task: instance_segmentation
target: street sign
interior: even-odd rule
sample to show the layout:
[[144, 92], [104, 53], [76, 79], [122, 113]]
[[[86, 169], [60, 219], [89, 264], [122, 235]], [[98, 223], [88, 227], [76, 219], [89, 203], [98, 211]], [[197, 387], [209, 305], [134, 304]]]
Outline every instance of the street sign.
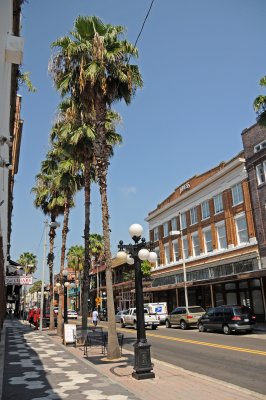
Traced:
[[32, 276], [6, 276], [5, 279], [5, 284], [6, 286], [11, 285], [32, 285]]

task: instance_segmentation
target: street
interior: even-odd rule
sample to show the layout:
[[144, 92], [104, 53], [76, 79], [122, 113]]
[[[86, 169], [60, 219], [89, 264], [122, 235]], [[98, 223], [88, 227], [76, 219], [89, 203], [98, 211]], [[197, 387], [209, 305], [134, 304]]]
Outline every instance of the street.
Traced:
[[[147, 339], [152, 346], [151, 349], [152, 358], [169, 363], [182, 368], [217, 379], [266, 395], [265, 371], [266, 369], [266, 336], [264, 332], [257, 332], [251, 335], [241, 334], [227, 336], [221, 333], [199, 333], [197, 329], [192, 329], [184, 331], [178, 328], [167, 329], [161, 325], [156, 331], [146, 330]], [[117, 323], [117, 331], [125, 333], [124, 348], [133, 351], [132, 345], [135, 341], [136, 333], [135, 329], [121, 329]]]

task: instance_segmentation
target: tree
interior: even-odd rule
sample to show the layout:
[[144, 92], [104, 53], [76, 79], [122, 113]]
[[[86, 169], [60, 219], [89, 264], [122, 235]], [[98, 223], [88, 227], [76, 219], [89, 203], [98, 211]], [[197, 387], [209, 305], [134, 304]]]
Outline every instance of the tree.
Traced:
[[[257, 115], [257, 120], [260, 125], [266, 126], [266, 96], [264, 95], [258, 95], [253, 104], [254, 110], [256, 111]], [[264, 76], [260, 81], [260, 86], [264, 88], [266, 88], [266, 76]]]
[[30, 252], [25, 252], [21, 254], [17, 262], [23, 267], [25, 274], [32, 274], [36, 271], [37, 265], [37, 256]]
[[110, 243], [109, 216], [107, 194], [107, 177], [111, 148], [107, 142], [107, 129], [106, 125], [108, 109], [113, 102], [123, 99], [129, 104], [137, 88], [142, 86], [142, 80], [137, 66], [128, 64], [131, 56], [137, 56], [137, 49], [126, 40], [121, 40], [120, 36], [124, 33], [124, 28], [120, 26], [113, 26], [109, 24], [104, 24], [98, 17], [79, 17], [75, 22], [73, 30], [70, 37], [66, 36], [53, 43], [53, 47], [59, 48], [58, 53], [53, 57], [50, 69], [57, 88], [63, 97], [69, 93], [76, 98], [82, 107], [82, 111], [85, 121], [93, 127], [96, 135], [94, 142], [94, 161], [96, 166], [97, 178], [100, 188], [105, 257], [106, 263], [106, 278], [109, 336], [107, 357], [111, 359], [116, 358], [120, 355], [116, 332], [115, 315], [112, 284], [112, 273]]
[[36, 176], [36, 185], [32, 189], [32, 191], [35, 195], [34, 205], [42, 210], [45, 215], [49, 215], [51, 220], [50, 224], [49, 235], [49, 251], [47, 261], [49, 268], [49, 276], [50, 298], [50, 322], [49, 329], [52, 330], [54, 329], [54, 319], [53, 315], [54, 313], [53, 309], [54, 305], [54, 290], [53, 273], [54, 251], [54, 242], [56, 234], [56, 225], [54, 224], [58, 215], [62, 215], [64, 212], [64, 198], [61, 194], [60, 190], [54, 184], [53, 166], [54, 160], [48, 156], [47, 160], [42, 163], [44, 170], [48, 169], [47, 163], [49, 164], [50, 172], [49, 174], [41, 172]]

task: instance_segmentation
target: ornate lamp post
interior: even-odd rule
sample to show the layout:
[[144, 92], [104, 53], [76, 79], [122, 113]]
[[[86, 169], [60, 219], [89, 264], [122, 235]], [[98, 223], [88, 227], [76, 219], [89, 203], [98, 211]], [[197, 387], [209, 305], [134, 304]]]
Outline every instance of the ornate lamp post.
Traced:
[[134, 242], [134, 244], [125, 245], [121, 240], [118, 246], [119, 250], [116, 257], [130, 264], [135, 266], [135, 282], [136, 304], [137, 328], [137, 340], [134, 344], [134, 371], [132, 375], [136, 380], [154, 378], [155, 376], [151, 362], [150, 347], [152, 346], [147, 342], [145, 329], [144, 306], [142, 280], [141, 261], [147, 260], [153, 263], [156, 262], [157, 256], [155, 252], [153, 252], [153, 243], [145, 241], [145, 238], [141, 238], [143, 230], [142, 226], [138, 224], [134, 224], [129, 227], [129, 232]]

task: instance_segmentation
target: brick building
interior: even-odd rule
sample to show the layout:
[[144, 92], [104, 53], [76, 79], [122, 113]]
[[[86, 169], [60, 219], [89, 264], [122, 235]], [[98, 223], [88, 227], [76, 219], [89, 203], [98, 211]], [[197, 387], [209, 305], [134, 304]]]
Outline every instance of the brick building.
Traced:
[[149, 224], [150, 240], [154, 241], [158, 259], [157, 265], [153, 269], [153, 280], [151, 286], [144, 289], [147, 294], [152, 295], [153, 302], [166, 301], [170, 312], [176, 305], [185, 305], [185, 285], [187, 293], [189, 305], [201, 305], [205, 308], [223, 304], [244, 304], [252, 307], [257, 315], [258, 320], [265, 320], [265, 290], [266, 286], [265, 273], [260, 261], [258, 244], [256, 236], [244, 155], [243, 151], [233, 158], [200, 175], [196, 175], [182, 184], [154, 210], [150, 212], [146, 220]]
[[258, 240], [259, 251], [263, 268], [266, 268], [266, 128], [256, 124], [242, 132], [242, 139], [246, 161], [246, 165], [248, 176], [252, 203], [253, 213], [255, 224], [257, 240]]

